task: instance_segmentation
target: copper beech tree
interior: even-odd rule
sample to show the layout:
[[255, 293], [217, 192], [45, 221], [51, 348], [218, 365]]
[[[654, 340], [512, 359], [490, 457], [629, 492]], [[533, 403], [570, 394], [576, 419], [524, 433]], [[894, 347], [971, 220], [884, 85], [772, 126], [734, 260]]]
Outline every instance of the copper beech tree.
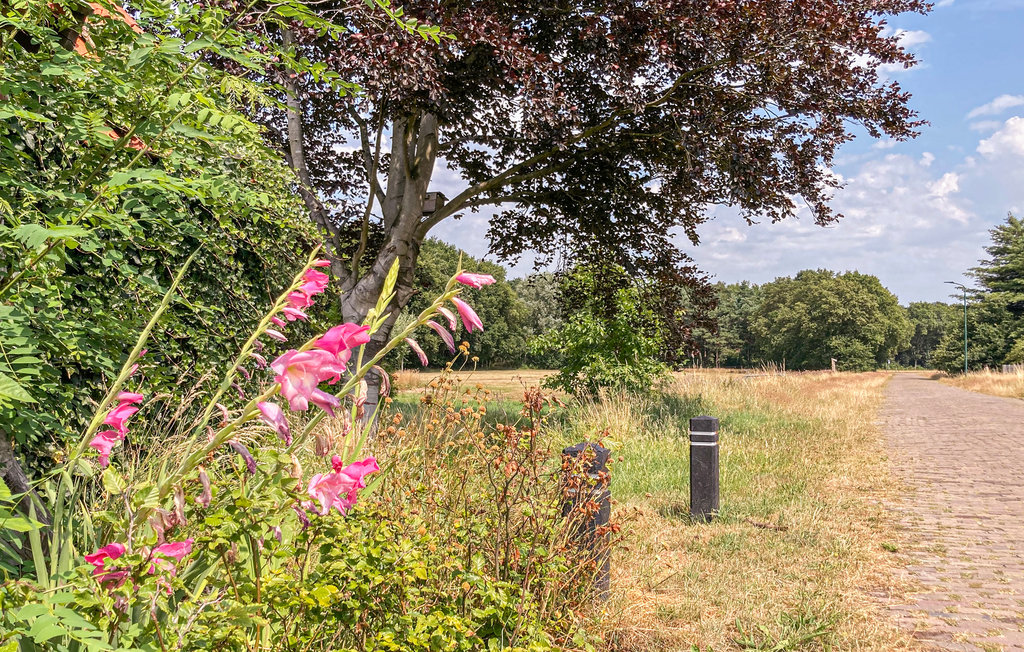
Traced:
[[[748, 220], [782, 220], [804, 203], [822, 226], [840, 217], [828, 205], [837, 182], [828, 170], [838, 146], [852, 138], [855, 125], [874, 137], [911, 138], [921, 124], [898, 83], [880, 75], [880, 65], [915, 65], [886, 19], [905, 12], [926, 13], [930, 5], [918, 0], [650, 0], [572, 2], [544, 0], [410, 1], [404, 5], [405, 14], [454, 35], [437, 43], [375, 18], [374, 10], [359, 0], [311, 3], [309, 7], [348, 29], [340, 34], [325, 34], [293, 25], [269, 27], [292, 52], [361, 87], [360, 93], [342, 94], [321, 78], [291, 75], [286, 64], [272, 72], [289, 91], [280, 109], [266, 109], [263, 115], [298, 176], [310, 215], [323, 231], [332, 272], [340, 281], [343, 318], [359, 321], [374, 304], [392, 259], [402, 260], [396, 312], [410, 298], [418, 250], [432, 228], [462, 212], [495, 206], [487, 234], [493, 253], [507, 259], [529, 249], [544, 254], [598, 250], [634, 273], [651, 274], [660, 263], [684, 264], [671, 239], [681, 231], [694, 243], [712, 205], [731, 204]], [[445, 204], [424, 212], [432, 179], [442, 162], [465, 183]]]

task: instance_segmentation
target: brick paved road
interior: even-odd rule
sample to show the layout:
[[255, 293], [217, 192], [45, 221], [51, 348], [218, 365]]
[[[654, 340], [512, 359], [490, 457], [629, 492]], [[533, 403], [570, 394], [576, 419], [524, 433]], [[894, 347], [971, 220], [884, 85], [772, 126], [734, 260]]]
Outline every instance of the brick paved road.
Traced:
[[995, 397], [961, 390], [918, 376], [897, 374], [887, 387], [886, 403], [880, 415], [898, 472], [913, 491], [896, 509], [909, 530], [910, 573], [922, 585], [922, 592], [913, 596], [910, 604], [892, 606], [897, 617], [927, 649], [975, 651], [1010, 650], [1024, 651], [1024, 401]]

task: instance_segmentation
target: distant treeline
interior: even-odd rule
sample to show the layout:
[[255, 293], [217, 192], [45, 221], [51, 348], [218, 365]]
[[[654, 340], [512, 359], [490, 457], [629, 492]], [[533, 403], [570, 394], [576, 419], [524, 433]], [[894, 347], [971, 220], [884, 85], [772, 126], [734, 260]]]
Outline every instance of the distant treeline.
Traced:
[[[544, 273], [507, 281], [504, 267], [463, 256], [464, 268], [493, 275], [498, 281], [474, 294], [475, 306], [485, 325], [484, 333], [461, 334], [482, 367], [559, 367], [563, 361], [555, 342], [564, 342], [583, 310], [591, 310], [590, 321], [607, 322], [606, 337], [622, 339], [622, 327], [646, 331], [643, 336], [655, 342], [652, 355], [671, 366], [742, 367], [777, 365], [792, 369], [827, 369], [834, 358], [840, 370], [864, 370], [887, 367], [928, 367], [954, 371], [963, 368], [964, 305], [960, 302], [915, 302], [903, 307], [877, 277], [857, 272], [838, 273], [826, 270], [807, 270], [760, 285], [745, 282], [710, 286], [711, 302], [706, 295], [673, 303], [674, 314], [649, 309], [656, 297], [642, 279], [635, 280], [639, 291], [635, 300], [616, 304], [615, 310], [595, 310], [578, 300], [581, 277], [595, 283], [594, 267], [558, 274]], [[972, 369], [1024, 362], [1024, 222], [1010, 215], [1005, 222], [991, 231], [993, 244], [985, 249], [989, 256], [969, 273], [979, 287], [968, 292], [968, 363]], [[418, 294], [406, 310], [413, 315], [439, 290], [459, 260], [458, 249], [435, 239], [425, 242], [417, 271]], [[419, 342], [438, 366], [452, 357], [439, 339], [423, 334]], [[596, 348], [602, 329], [591, 327], [584, 330]], [[620, 312], [628, 309], [637, 313], [623, 322]], [[401, 364], [415, 364], [411, 357]]]

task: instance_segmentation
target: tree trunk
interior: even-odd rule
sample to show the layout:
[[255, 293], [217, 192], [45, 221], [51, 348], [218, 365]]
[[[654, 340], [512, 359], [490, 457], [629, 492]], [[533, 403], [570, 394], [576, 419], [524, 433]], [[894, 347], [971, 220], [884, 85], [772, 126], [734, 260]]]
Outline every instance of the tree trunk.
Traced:
[[5, 431], [0, 428], [0, 477], [13, 494], [25, 494], [31, 491], [29, 481], [14, 453], [12, 442]]

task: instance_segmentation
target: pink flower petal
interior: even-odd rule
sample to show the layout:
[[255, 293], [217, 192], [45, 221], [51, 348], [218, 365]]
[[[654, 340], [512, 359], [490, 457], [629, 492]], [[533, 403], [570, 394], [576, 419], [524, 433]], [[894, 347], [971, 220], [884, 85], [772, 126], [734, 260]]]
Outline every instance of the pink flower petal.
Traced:
[[438, 308], [438, 312], [446, 318], [448, 322], [451, 331], [456, 331], [458, 326], [454, 313], [446, 307], [442, 306]]
[[124, 391], [119, 393], [117, 399], [119, 403], [124, 403], [133, 404], [138, 403], [144, 400], [144, 394]]
[[96, 434], [88, 445], [99, 452], [99, 456], [98, 461], [103, 468], [109, 465], [109, 457], [114, 447], [120, 443], [124, 438], [124, 434], [120, 432], [112, 430], [105, 430]]
[[456, 349], [453, 335], [449, 331], [439, 324], [431, 320], [424, 322], [428, 327], [432, 328], [441, 338], [449, 348], [450, 352], [455, 353]]
[[474, 329], [484, 330], [480, 319], [470, 305], [457, 297], [453, 297], [452, 301], [458, 310], [460, 316], [468, 332], [472, 333]]
[[280, 328], [284, 328], [288, 325], [286, 322], [278, 317], [274, 316], [270, 320], [274, 325]]
[[473, 288], [478, 289], [485, 285], [493, 284], [495, 280], [491, 275], [471, 273], [464, 272], [456, 276], [455, 280], [462, 284]]
[[317, 259], [312, 263], [312, 267], [319, 267], [321, 268], [326, 267], [330, 267], [331, 263], [329, 260], [323, 259]]
[[415, 340], [408, 338], [404, 338], [404, 340], [409, 346], [417, 355], [420, 361], [423, 366], [426, 366], [430, 363], [425, 353]]
[[344, 323], [330, 329], [315, 342], [314, 346], [338, 356], [343, 352], [368, 343], [370, 341], [369, 326], [362, 326], [352, 323]]
[[300, 309], [288, 307], [286, 307], [281, 311], [285, 314], [288, 321], [304, 320], [308, 320], [308, 315]]
[[264, 331], [268, 336], [274, 339], [279, 341], [286, 342], [288, 338], [278, 331], [273, 329], [268, 328]]
[[260, 411], [262, 421], [273, 428], [284, 441], [286, 445], [290, 445], [292, 441], [289, 425], [286, 417], [282, 409], [276, 403], [265, 401], [257, 404]]

